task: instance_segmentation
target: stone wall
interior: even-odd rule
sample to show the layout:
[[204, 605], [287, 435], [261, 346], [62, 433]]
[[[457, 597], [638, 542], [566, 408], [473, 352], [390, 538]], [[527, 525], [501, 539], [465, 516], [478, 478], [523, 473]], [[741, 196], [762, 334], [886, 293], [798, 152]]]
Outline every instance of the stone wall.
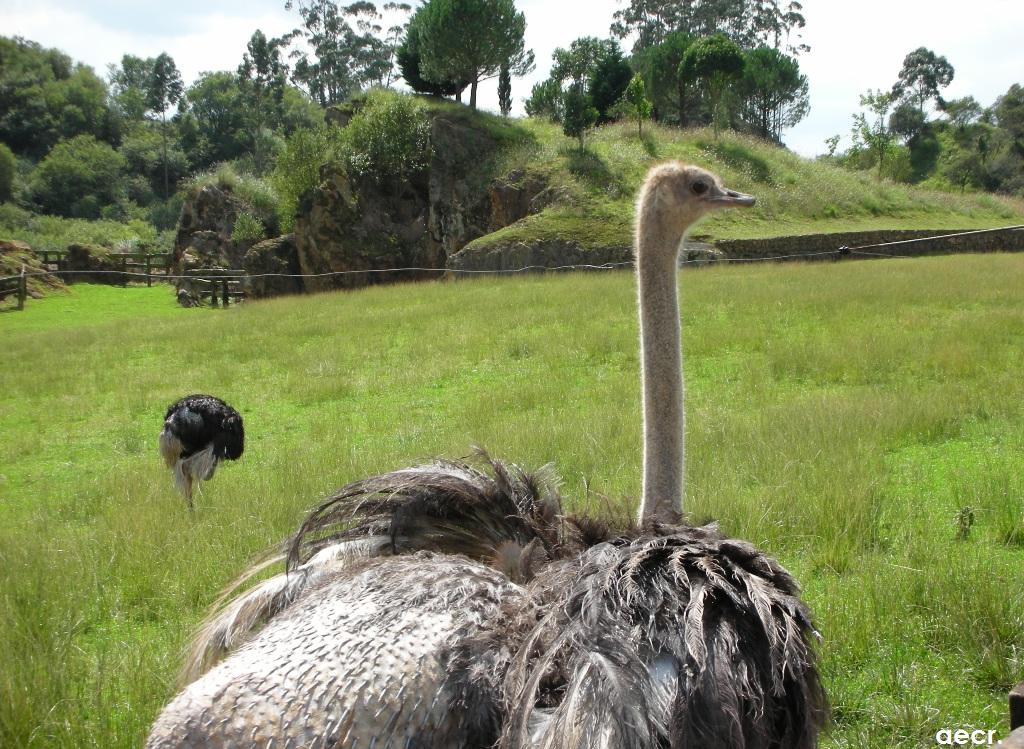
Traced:
[[[835, 259], [836, 255], [817, 255], [846, 247], [850, 248], [911, 239], [924, 239], [913, 243], [866, 248], [863, 252], [900, 256], [917, 256], [959, 253], [1006, 251], [1024, 251], [1024, 230], [1011, 229], [953, 237], [942, 236], [971, 230], [944, 229], [940, 230], [887, 230], [804, 235], [746, 240], [719, 240], [712, 245], [688, 241], [684, 246], [684, 258], [708, 261], [714, 259], [745, 258], [752, 259], [785, 256], [793, 260]], [[573, 242], [536, 240], [532, 242], [489, 243], [483, 246], [471, 246], [448, 258], [448, 270], [511, 270], [534, 265], [548, 267], [576, 264], [596, 265], [631, 261], [632, 253], [630, 246], [614, 246], [598, 248], [584, 248]], [[853, 253], [846, 257], [863, 259], [870, 256]]]
[[972, 230], [938, 229], [934, 230], [888, 230], [826, 234], [817, 234], [749, 240], [723, 240], [715, 242], [715, 247], [728, 258], [760, 258], [787, 255], [806, 255], [837, 250], [842, 247], [854, 248], [864, 246], [911, 239], [923, 240], [899, 245], [865, 248], [864, 252], [880, 253], [903, 256], [917, 256], [972, 252], [1024, 251], [1024, 230], [1006, 230], [952, 237], [943, 236]]

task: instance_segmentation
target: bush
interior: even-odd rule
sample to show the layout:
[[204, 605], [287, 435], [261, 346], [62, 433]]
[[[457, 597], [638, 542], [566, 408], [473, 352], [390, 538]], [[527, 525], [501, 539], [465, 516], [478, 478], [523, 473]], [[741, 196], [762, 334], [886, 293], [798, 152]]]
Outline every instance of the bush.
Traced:
[[11, 150], [4, 144], [0, 142], [0, 203], [12, 200], [14, 192], [14, 181], [17, 163], [15, 156]]
[[126, 159], [108, 145], [97, 140], [92, 135], [79, 135], [69, 140], [58, 143], [38, 165], [33, 175], [33, 192], [35, 201], [47, 212], [77, 218], [99, 218], [101, 207], [116, 203], [124, 189], [123, 174], [126, 167]]
[[381, 181], [397, 182], [425, 168], [431, 156], [430, 139], [430, 122], [423, 105], [410, 96], [381, 91], [371, 91], [366, 98], [366, 103], [342, 132], [341, 157], [346, 171], [355, 176], [371, 176]]
[[265, 228], [263, 223], [259, 218], [248, 212], [242, 212], [237, 218], [233, 227], [231, 237], [234, 242], [239, 243], [254, 244], [262, 240], [265, 236]]
[[279, 154], [270, 178], [278, 197], [277, 209], [278, 221], [282, 232], [291, 232], [303, 200], [319, 184], [321, 167], [334, 159], [339, 146], [339, 130], [331, 126], [321, 126], [314, 129], [300, 129], [290, 136]]

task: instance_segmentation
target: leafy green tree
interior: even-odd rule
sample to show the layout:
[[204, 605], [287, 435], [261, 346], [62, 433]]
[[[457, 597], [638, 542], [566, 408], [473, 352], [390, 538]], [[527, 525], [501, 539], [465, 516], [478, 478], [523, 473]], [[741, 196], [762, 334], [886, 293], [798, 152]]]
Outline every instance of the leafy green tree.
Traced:
[[300, 52], [293, 67], [293, 80], [305, 87], [310, 96], [323, 107], [342, 102], [352, 94], [374, 82], [382, 82], [387, 79], [392, 68], [392, 52], [387, 43], [376, 35], [383, 30], [375, 23], [380, 17], [375, 4], [361, 0], [342, 7], [332, 0], [286, 0], [285, 9], [297, 9], [303, 23], [302, 33], [311, 53]]
[[687, 50], [694, 40], [692, 36], [684, 32], [670, 32], [658, 43], [638, 52], [634, 56], [634, 63], [644, 76], [646, 87], [652, 101], [652, 114], [655, 119], [661, 119], [675, 112], [675, 122], [682, 126], [693, 120], [693, 113], [688, 111], [687, 105], [688, 83], [680, 74], [680, 67]]
[[742, 50], [733, 42], [720, 33], [696, 40], [687, 50], [680, 67], [679, 75], [689, 81], [699, 82], [703, 87], [709, 99], [712, 112], [712, 120], [716, 134], [728, 120], [728, 115], [723, 104], [724, 95], [728, 86], [743, 75], [745, 60]]
[[862, 112], [854, 115], [854, 126], [852, 134], [854, 149], [864, 149], [873, 156], [873, 163], [877, 164], [877, 178], [881, 180], [886, 159], [891, 155], [896, 141], [896, 134], [888, 127], [888, 116], [895, 100], [892, 92], [870, 91], [860, 97], [860, 104], [870, 112], [872, 119]]
[[652, 108], [651, 102], [647, 99], [643, 77], [637, 72], [630, 81], [624, 93], [622, 100], [626, 113], [631, 117], [636, 118], [638, 126], [638, 136], [642, 138], [642, 122], [650, 116]]
[[264, 130], [279, 124], [283, 111], [284, 92], [286, 87], [287, 67], [281, 59], [280, 52], [286, 43], [286, 39], [278, 38], [269, 39], [258, 29], [251, 37], [237, 71], [240, 91], [246, 117], [257, 173], [262, 174], [266, 168], [264, 151], [262, 147]]
[[124, 157], [107, 144], [90, 135], [83, 134], [57, 144], [37, 166], [32, 176], [34, 198], [44, 211], [61, 215], [82, 218], [99, 218], [102, 206], [114, 204], [121, 196], [123, 187], [123, 175], [127, 165]]
[[894, 97], [906, 99], [915, 103], [923, 116], [927, 101], [939, 98], [939, 89], [949, 85], [954, 76], [954, 68], [947, 60], [924, 47], [920, 47], [908, 54], [905, 58], [897, 82], [892, 89]]
[[507, 117], [511, 114], [512, 104], [511, 74], [507, 63], [502, 65], [499, 72], [498, 89], [499, 108], [503, 116]]
[[148, 109], [160, 115], [163, 149], [164, 175], [164, 199], [169, 196], [168, 142], [166, 112], [180, 100], [184, 92], [182, 79], [173, 59], [166, 53], [161, 53], [153, 62], [147, 86], [146, 104]]
[[996, 102], [993, 109], [999, 128], [1007, 134], [1017, 155], [1024, 157], [1024, 88], [1019, 84], [1013, 84]]
[[397, 49], [396, 58], [401, 76], [414, 92], [436, 96], [451, 97], [461, 100], [461, 93], [471, 82], [465, 78], [448, 78], [441, 80], [429, 80], [421, 74], [420, 37], [420, 28], [423, 18], [421, 6], [411, 18], [406, 28], [405, 37]]
[[951, 124], [957, 127], [963, 127], [980, 119], [984, 113], [984, 108], [972, 95], [957, 99], [947, 100], [943, 99], [939, 101], [939, 108]]
[[563, 95], [561, 83], [552, 78], [533, 85], [531, 95], [525, 102], [525, 111], [529, 117], [545, 117], [554, 122], [560, 122], [563, 114]]
[[201, 73], [196, 81], [186, 90], [181, 107], [184, 111], [178, 122], [182, 146], [189, 155], [193, 168], [198, 171], [218, 162], [234, 160], [244, 153], [249, 138], [247, 116], [239, 76], [227, 71]]
[[767, 44], [779, 49], [785, 41], [788, 50], [796, 54], [809, 48], [798, 42], [799, 32], [805, 24], [801, 3], [794, 0], [753, 0], [742, 2], [734, 0], [631, 0], [626, 8], [615, 12], [611, 33], [620, 38], [631, 37], [635, 39], [634, 54], [661, 43], [671, 32], [681, 32], [694, 36], [707, 36], [717, 33], [723, 34], [745, 49]]
[[120, 136], [120, 118], [109, 107], [106, 85], [89, 67], [73, 64], [68, 56], [55, 49], [45, 49], [36, 43], [19, 38], [0, 37], [0, 139], [16, 154], [38, 159], [47, 153], [58, 140], [84, 133], [91, 134], [110, 143], [116, 143]]
[[429, 0], [418, 13], [421, 17], [417, 27], [422, 75], [433, 81], [470, 80], [470, 107], [476, 109], [478, 83], [497, 74], [503, 64], [507, 64], [511, 75], [526, 75], [534, 66], [533, 52], [524, 49], [525, 16], [516, 10], [513, 0]]
[[189, 160], [182, 148], [176, 143], [169, 144], [165, 151], [161, 134], [152, 128], [149, 123], [143, 122], [134, 124], [123, 137], [119, 152], [125, 159], [127, 172], [129, 176], [126, 185], [129, 199], [143, 206], [149, 205], [163, 186], [163, 180], [166, 174], [172, 190], [180, 181], [188, 176], [191, 170]]
[[746, 53], [746, 61], [739, 89], [743, 104], [743, 118], [759, 137], [779, 143], [784, 129], [795, 125], [809, 113], [809, 91], [807, 78], [800, 73], [799, 65], [795, 58], [785, 55], [775, 48], [760, 47]]
[[633, 71], [625, 59], [617, 42], [609, 40], [597, 60], [590, 77], [589, 87], [592, 103], [599, 113], [599, 123], [611, 120], [611, 110], [621, 99], [633, 76]]
[[632, 75], [632, 71], [625, 59], [617, 42], [613, 40], [602, 40], [595, 37], [584, 37], [574, 40], [568, 48], [556, 48], [553, 54], [553, 63], [548, 81], [534, 86], [530, 99], [527, 103], [527, 111], [531, 116], [543, 115], [558, 119], [564, 110], [562, 102], [564, 86], [581, 86], [590, 98], [591, 105], [597, 108], [599, 121], [606, 121], [611, 118], [611, 111], [620, 99]]
[[580, 150], [584, 149], [586, 133], [596, 124], [599, 115], [582, 83], [574, 83], [564, 92], [563, 99], [564, 111], [562, 121], [564, 135], [578, 139]]
[[936, 135], [935, 129], [922, 112], [912, 102], [904, 101], [896, 105], [889, 119], [889, 130], [904, 141], [907, 147], [911, 172], [908, 181], [917, 182], [928, 177], [935, 169], [940, 150], [940, 145]]
[[14, 179], [17, 166], [16, 157], [9, 147], [0, 142], [0, 203], [10, 201], [13, 196]]
[[147, 111], [147, 95], [154, 62], [153, 58], [144, 59], [130, 54], [124, 54], [120, 66], [112, 64], [108, 66], [108, 78], [111, 90], [111, 98], [123, 118], [129, 122], [137, 122], [145, 119]]

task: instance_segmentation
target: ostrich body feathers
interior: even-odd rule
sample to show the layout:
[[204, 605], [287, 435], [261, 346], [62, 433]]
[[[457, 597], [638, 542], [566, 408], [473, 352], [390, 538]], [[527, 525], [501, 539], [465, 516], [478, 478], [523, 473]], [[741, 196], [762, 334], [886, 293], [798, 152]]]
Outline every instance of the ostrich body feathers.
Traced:
[[746, 543], [722, 539], [714, 528], [656, 527], [612, 530], [595, 521], [563, 515], [552, 476], [490, 461], [491, 476], [463, 463], [439, 462], [376, 477], [347, 486], [314, 511], [280, 554], [252, 568], [252, 575], [285, 557], [287, 571], [238, 593], [230, 591], [198, 634], [184, 677], [190, 684], [161, 714], [150, 737], [148, 747], [230, 746], [234, 743], [312, 746], [569, 748], [698, 747], [705, 749], [805, 749], [812, 747], [825, 710], [814, 666], [813, 628], [791, 577], [776, 563]]
[[197, 394], [184, 397], [171, 405], [165, 414], [164, 425], [159, 436], [159, 448], [167, 466], [172, 469], [176, 486], [181, 493], [190, 500], [193, 482], [211, 479], [220, 460], [237, 460], [244, 451], [244, 430], [241, 414], [221, 400], [212, 396]]

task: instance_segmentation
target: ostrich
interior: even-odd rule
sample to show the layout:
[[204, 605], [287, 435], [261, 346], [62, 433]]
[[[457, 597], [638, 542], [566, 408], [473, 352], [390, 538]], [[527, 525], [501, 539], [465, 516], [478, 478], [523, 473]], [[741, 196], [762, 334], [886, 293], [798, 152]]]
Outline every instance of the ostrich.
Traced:
[[[370, 478], [345, 487], [312, 512], [290, 540], [230, 588], [195, 637], [182, 678], [188, 686], [160, 713], [146, 745], [154, 748], [280, 744], [318, 747], [562, 749], [596, 748], [811, 749], [827, 711], [811, 643], [817, 636], [794, 580], [783, 568], [748, 543], [725, 538], [713, 527], [682, 526], [683, 408], [676, 263], [683, 233], [702, 215], [717, 208], [752, 205], [754, 198], [724, 189], [713, 174], [672, 162], [652, 168], [638, 197], [636, 244], [643, 381], [644, 459], [642, 498], [637, 522], [615, 528], [585, 516], [565, 515], [549, 468], [532, 474], [483, 456], [484, 471], [463, 462], [439, 461]], [[248, 580], [283, 558], [286, 571], [237, 593]]]
[[180, 399], [168, 408], [159, 437], [159, 448], [167, 466], [172, 469], [176, 486], [185, 498], [189, 509], [193, 508], [192, 493], [195, 482], [212, 478], [219, 462], [224, 459], [236, 460], [242, 455], [244, 447], [244, 434], [242, 418], [237, 411], [220, 399], [209, 395], [193, 394]]

